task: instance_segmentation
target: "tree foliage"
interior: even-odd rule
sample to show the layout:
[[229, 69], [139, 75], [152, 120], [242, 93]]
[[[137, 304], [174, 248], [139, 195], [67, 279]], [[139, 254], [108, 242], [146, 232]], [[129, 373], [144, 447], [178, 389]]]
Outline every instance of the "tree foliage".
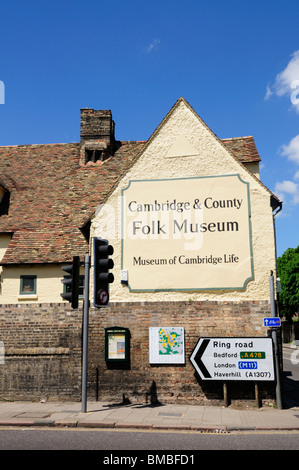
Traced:
[[277, 259], [277, 274], [280, 279], [281, 283], [282, 292], [278, 294], [279, 296], [279, 302], [280, 314], [284, 316], [289, 320], [291, 319], [295, 312], [298, 312], [299, 306], [299, 246], [296, 248], [290, 248], [285, 251], [282, 256]]

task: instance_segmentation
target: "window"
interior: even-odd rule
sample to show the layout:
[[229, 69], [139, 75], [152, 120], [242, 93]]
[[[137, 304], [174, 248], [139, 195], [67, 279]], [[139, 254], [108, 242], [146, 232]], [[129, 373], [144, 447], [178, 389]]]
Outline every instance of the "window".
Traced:
[[34, 275], [21, 275], [20, 278], [20, 293], [21, 295], [25, 295], [36, 294], [36, 278], [38, 278]]
[[[84, 299], [84, 275], [80, 275], [79, 278], [79, 299]], [[70, 292], [70, 286], [68, 286], [64, 284], [64, 293], [66, 293]], [[64, 276], [64, 279], [68, 279], [71, 277], [69, 276]]]
[[10, 193], [6, 189], [1, 186], [0, 187], [0, 216], [8, 214], [10, 198]]

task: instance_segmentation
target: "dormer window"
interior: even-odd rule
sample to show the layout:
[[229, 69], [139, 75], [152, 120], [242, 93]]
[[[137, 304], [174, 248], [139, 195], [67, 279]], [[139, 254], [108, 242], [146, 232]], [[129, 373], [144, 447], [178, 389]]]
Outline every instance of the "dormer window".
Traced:
[[4, 188], [0, 186], [0, 216], [9, 214], [8, 213], [9, 207], [10, 193]]

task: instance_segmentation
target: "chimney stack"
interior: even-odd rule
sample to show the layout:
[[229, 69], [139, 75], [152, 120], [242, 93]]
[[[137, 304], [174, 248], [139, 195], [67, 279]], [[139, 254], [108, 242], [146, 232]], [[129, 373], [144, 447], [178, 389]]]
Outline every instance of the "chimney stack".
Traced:
[[115, 136], [114, 132], [115, 128], [115, 124], [112, 118], [112, 114], [110, 110], [96, 110], [89, 108], [81, 109], [81, 127], [80, 131], [81, 145], [81, 163], [86, 164], [96, 163], [98, 161], [103, 161], [112, 156], [114, 152], [115, 142]]

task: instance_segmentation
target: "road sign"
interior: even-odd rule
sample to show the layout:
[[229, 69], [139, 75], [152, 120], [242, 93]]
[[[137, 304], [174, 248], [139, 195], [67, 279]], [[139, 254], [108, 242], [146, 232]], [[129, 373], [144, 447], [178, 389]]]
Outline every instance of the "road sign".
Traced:
[[190, 360], [202, 380], [218, 380], [227, 381], [234, 380], [257, 381], [275, 381], [273, 354], [272, 338], [240, 338], [200, 338], [190, 358]]
[[104, 305], [108, 303], [109, 296], [107, 291], [103, 289], [98, 293], [98, 300], [100, 304]]
[[278, 317], [271, 317], [267, 318], [264, 318], [264, 326], [267, 327], [280, 327], [281, 325], [281, 319]]

